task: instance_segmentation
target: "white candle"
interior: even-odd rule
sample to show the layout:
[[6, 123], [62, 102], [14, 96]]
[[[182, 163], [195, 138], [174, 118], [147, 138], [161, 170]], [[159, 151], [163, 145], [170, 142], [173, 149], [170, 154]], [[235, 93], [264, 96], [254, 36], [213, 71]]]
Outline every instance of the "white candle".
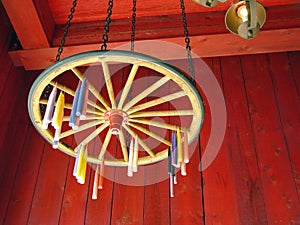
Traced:
[[58, 87], [54, 86], [49, 97], [46, 108], [42, 124], [42, 128], [44, 129], [48, 129], [48, 124], [51, 122], [53, 114], [54, 106], [57, 92], [57, 88]]
[[97, 165], [94, 176], [93, 190], [92, 195], [92, 199], [97, 199], [98, 192], [98, 188], [99, 172], [99, 164], [97, 164]]
[[174, 197], [174, 189], [173, 178], [172, 174], [169, 175], [170, 179], [170, 197]]
[[131, 139], [129, 151], [129, 158], [128, 165], [128, 169], [127, 173], [128, 177], [132, 177], [133, 175], [133, 167], [132, 169], [133, 165], [133, 139]]
[[133, 172], [137, 172], [138, 164], [138, 138], [136, 134], [135, 139], [134, 145], [133, 158], [133, 166], [132, 168]]

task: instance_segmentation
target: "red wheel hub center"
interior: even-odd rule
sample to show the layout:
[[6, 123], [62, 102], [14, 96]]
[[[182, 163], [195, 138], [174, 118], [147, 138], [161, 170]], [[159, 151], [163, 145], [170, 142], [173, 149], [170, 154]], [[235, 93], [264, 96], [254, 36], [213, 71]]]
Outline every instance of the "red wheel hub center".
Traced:
[[115, 135], [118, 135], [122, 126], [122, 124], [127, 122], [128, 121], [128, 117], [126, 113], [121, 110], [113, 109], [109, 111], [108, 111], [104, 114], [104, 118], [106, 122], [109, 122], [110, 126], [110, 132]]

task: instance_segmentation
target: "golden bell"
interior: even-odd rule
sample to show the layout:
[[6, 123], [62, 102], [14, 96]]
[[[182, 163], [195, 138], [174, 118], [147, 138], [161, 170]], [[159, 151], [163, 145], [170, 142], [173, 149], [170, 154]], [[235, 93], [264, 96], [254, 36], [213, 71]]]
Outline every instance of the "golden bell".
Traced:
[[263, 6], [255, 0], [247, 0], [245, 1], [241, 1], [231, 6], [227, 11], [225, 17], [225, 23], [228, 30], [233, 33], [238, 35], [243, 38], [248, 39], [252, 39], [258, 34], [266, 19], [266, 12]]
[[220, 2], [224, 2], [227, 0], [193, 0], [194, 2], [203, 6], [208, 7], [212, 7], [216, 5]]

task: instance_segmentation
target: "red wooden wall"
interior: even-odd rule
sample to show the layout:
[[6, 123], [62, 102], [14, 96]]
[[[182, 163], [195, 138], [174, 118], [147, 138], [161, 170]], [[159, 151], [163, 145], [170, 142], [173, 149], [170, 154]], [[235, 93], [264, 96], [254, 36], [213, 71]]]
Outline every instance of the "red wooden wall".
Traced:
[[[0, 106], [0, 223], [16, 225], [20, 224], [70, 224], [74, 225], [89, 224], [112, 224], [116, 225], [129, 224], [161, 225], [218, 224], [231, 225], [300, 224], [300, 206], [299, 202], [300, 190], [300, 71], [299, 66], [300, 52], [281, 53], [213, 58], [205, 60], [216, 76], [223, 90], [227, 108], [227, 131], [221, 150], [212, 165], [201, 173], [198, 169], [200, 156], [206, 144], [211, 123], [205, 121], [201, 136], [202, 149], [198, 146], [188, 166], [188, 177], [179, 177], [179, 184], [175, 187], [176, 195], [172, 200], [168, 196], [168, 181], [144, 187], [131, 187], [105, 180], [105, 188], [99, 194], [98, 200], [91, 200], [93, 173], [89, 168], [86, 185], [78, 185], [72, 175], [74, 159], [52, 149], [37, 133], [30, 122], [27, 113], [27, 97], [30, 86], [37, 73], [14, 68], [7, 54], [11, 33], [10, 24], [5, 19], [0, 22]], [[206, 121], [210, 121], [208, 112]], [[1, 14], [0, 18], [7, 18]]]

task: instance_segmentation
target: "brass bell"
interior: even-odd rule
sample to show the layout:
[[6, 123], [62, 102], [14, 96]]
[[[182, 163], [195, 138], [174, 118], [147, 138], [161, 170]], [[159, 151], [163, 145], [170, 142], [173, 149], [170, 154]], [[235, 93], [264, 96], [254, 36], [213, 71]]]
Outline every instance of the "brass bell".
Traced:
[[244, 1], [240, 1], [229, 8], [226, 13], [225, 18], [225, 22], [227, 29], [233, 33], [238, 35], [243, 38], [248, 39], [252, 39], [258, 34], [266, 19], [266, 12], [263, 6], [255, 0], [246, 0]]
[[203, 6], [208, 7], [212, 7], [216, 5], [220, 2], [226, 2], [226, 0], [193, 0], [194, 2]]

